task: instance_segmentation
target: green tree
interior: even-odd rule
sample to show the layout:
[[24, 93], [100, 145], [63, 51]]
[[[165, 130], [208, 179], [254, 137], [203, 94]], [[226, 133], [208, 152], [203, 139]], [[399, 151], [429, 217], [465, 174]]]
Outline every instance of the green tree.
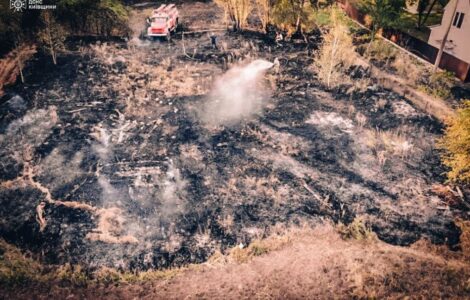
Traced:
[[[57, 6], [56, 10], [52, 11], [52, 14], [44, 19], [44, 13], [40, 10], [25, 10], [21, 12], [16, 12], [9, 8], [10, 0], [0, 0], [0, 55], [4, 55], [19, 45], [25, 43], [37, 43], [38, 31], [45, 29], [48, 23], [55, 25], [60, 25], [60, 30], [76, 35], [119, 36], [128, 36], [131, 32], [127, 24], [128, 14], [128, 10], [123, 4], [122, 0], [59, 0], [53, 1]], [[43, 37], [47, 39], [47, 32], [41, 32]]]
[[417, 10], [418, 14], [417, 27], [420, 28], [422, 27], [425, 14], [426, 11], [430, 3], [430, 1], [428, 0], [419, 0]]
[[296, 33], [302, 34], [305, 31], [309, 31], [315, 27], [315, 23], [313, 19], [314, 11], [311, 5], [310, 1], [302, 0], [278, 0], [274, 7], [273, 12], [273, 19], [275, 24], [288, 31], [289, 34]]
[[465, 100], [461, 108], [457, 110], [457, 115], [448, 122], [444, 137], [440, 140], [439, 145], [443, 150], [442, 159], [443, 163], [450, 168], [448, 175], [449, 180], [455, 182], [470, 183], [470, 100]]
[[130, 31], [127, 25], [129, 11], [123, 4], [121, 0], [59, 0], [57, 4], [58, 8], [55, 13], [57, 21], [63, 25], [67, 30], [75, 35], [79, 35], [83, 34], [88, 35], [113, 36], [121, 36], [129, 35]]
[[10, 50], [14, 48], [20, 43], [23, 38], [23, 33], [21, 29], [21, 23], [23, 15], [22, 13], [13, 11], [9, 7], [9, 2], [7, 1], [0, 0], [0, 56], [6, 53]]
[[447, 0], [410, 0], [408, 3], [412, 5], [418, 1], [418, 4], [417, 9], [418, 15], [416, 27], [419, 29], [422, 29], [426, 23], [435, 6], [435, 5], [439, 3], [444, 8], [449, 1]]
[[383, 29], [394, 28], [399, 27], [401, 14], [403, 13], [406, 4], [405, 0], [362, 0], [358, 6], [361, 11], [366, 14], [366, 20], [371, 30], [371, 39], [373, 40], [378, 32]]

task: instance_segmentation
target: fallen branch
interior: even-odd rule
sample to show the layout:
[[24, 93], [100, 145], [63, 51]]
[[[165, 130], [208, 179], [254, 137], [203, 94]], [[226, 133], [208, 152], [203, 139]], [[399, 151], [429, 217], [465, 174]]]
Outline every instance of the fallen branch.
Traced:
[[329, 203], [324, 199], [317, 193], [310, 188], [305, 181], [306, 180], [302, 180], [303, 186], [304, 188], [314, 196], [314, 198], [323, 204], [323, 206], [330, 207]]
[[36, 208], [36, 211], [37, 215], [36, 219], [39, 225], [40, 231], [42, 233], [47, 225], [47, 222], [45, 218], [44, 217], [44, 209], [46, 204], [45, 202], [41, 202]]

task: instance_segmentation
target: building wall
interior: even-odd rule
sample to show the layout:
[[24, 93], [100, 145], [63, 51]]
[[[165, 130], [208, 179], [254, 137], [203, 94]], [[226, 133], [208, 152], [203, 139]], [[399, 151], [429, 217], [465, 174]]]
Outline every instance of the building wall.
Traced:
[[455, 1], [459, 1], [456, 12], [460, 12], [465, 14], [461, 28], [458, 28], [452, 25], [448, 37], [445, 49], [446, 52], [470, 64], [470, 0], [451, 0], [446, 7], [441, 24], [436, 26], [431, 27], [431, 32], [428, 43], [434, 47], [439, 48], [447, 26], [451, 20]]

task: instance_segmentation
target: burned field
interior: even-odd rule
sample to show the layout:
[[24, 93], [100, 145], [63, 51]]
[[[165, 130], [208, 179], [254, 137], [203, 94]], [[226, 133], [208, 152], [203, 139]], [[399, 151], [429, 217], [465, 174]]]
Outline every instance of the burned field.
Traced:
[[[271, 231], [293, 226], [329, 222], [349, 224], [358, 217], [368, 224], [380, 239], [393, 244], [408, 245], [422, 238], [452, 246], [458, 243], [459, 231], [453, 222], [455, 212], [432, 191], [443, 173], [434, 143], [441, 132], [441, 123], [415, 108], [403, 97], [381, 87], [371, 78], [362, 75], [334, 91], [326, 91], [318, 82], [309, 67], [315, 58], [310, 51], [315, 45], [288, 43], [280, 46], [256, 34], [219, 32], [219, 49], [213, 49], [206, 33], [175, 38], [170, 43], [142, 41], [95, 43], [91, 45], [75, 45], [76, 51], [63, 56], [56, 68], [43, 57], [37, 57], [26, 70], [27, 84], [13, 86], [2, 99], [0, 127], [0, 179], [0, 234], [9, 242], [29, 250], [44, 262], [58, 264], [69, 262], [93, 268], [109, 266], [125, 269], [161, 268], [205, 261], [214, 252], [269, 235]], [[210, 104], [213, 91], [227, 79], [224, 74], [257, 58], [273, 62], [277, 57], [281, 67], [266, 70], [249, 89], [236, 84], [226, 87], [235, 100], [223, 106]], [[188, 14], [198, 10], [198, 4], [189, 4], [181, 10]], [[196, 13], [183, 24], [189, 29], [197, 19]], [[228, 112], [232, 118], [228, 123], [217, 116]], [[245, 90], [240, 105], [237, 87]], [[243, 80], [243, 71], [233, 75]]]

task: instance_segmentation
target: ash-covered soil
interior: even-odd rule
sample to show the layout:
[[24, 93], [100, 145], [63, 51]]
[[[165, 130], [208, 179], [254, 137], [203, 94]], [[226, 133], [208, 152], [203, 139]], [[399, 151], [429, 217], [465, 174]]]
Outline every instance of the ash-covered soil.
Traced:
[[[0, 139], [0, 235], [8, 241], [31, 251], [47, 263], [78, 263], [90, 267], [111, 266], [125, 269], [165, 267], [203, 261], [216, 251], [268, 235], [273, 228], [308, 224], [312, 226], [326, 221], [349, 223], [355, 218], [362, 218], [382, 240], [393, 244], [408, 245], [424, 237], [436, 243], [458, 244], [459, 232], [453, 221], [454, 213], [433, 191], [433, 186], [443, 181], [443, 171], [434, 144], [442, 129], [440, 123], [416, 108], [404, 98], [377, 85], [373, 79], [359, 77], [332, 92], [325, 91], [311, 70], [313, 44], [289, 42], [279, 46], [262, 34], [217, 32], [219, 49], [212, 49], [207, 33], [178, 35], [170, 42], [141, 40], [137, 37], [149, 8], [134, 10], [132, 26], [136, 28], [136, 37], [129, 41], [73, 45], [76, 49], [60, 57], [58, 66], [53, 66], [48, 57], [39, 56], [27, 66], [26, 84], [13, 86], [1, 100]], [[270, 69], [260, 81], [265, 91], [261, 109], [230, 124], [205, 122], [200, 116], [216, 81], [233, 66], [259, 59], [271, 61], [279, 59], [280, 69]], [[223, 27], [222, 14], [212, 3], [182, 4], [181, 17], [185, 31], [199, 29], [200, 18], [211, 16], [211, 28]]]

